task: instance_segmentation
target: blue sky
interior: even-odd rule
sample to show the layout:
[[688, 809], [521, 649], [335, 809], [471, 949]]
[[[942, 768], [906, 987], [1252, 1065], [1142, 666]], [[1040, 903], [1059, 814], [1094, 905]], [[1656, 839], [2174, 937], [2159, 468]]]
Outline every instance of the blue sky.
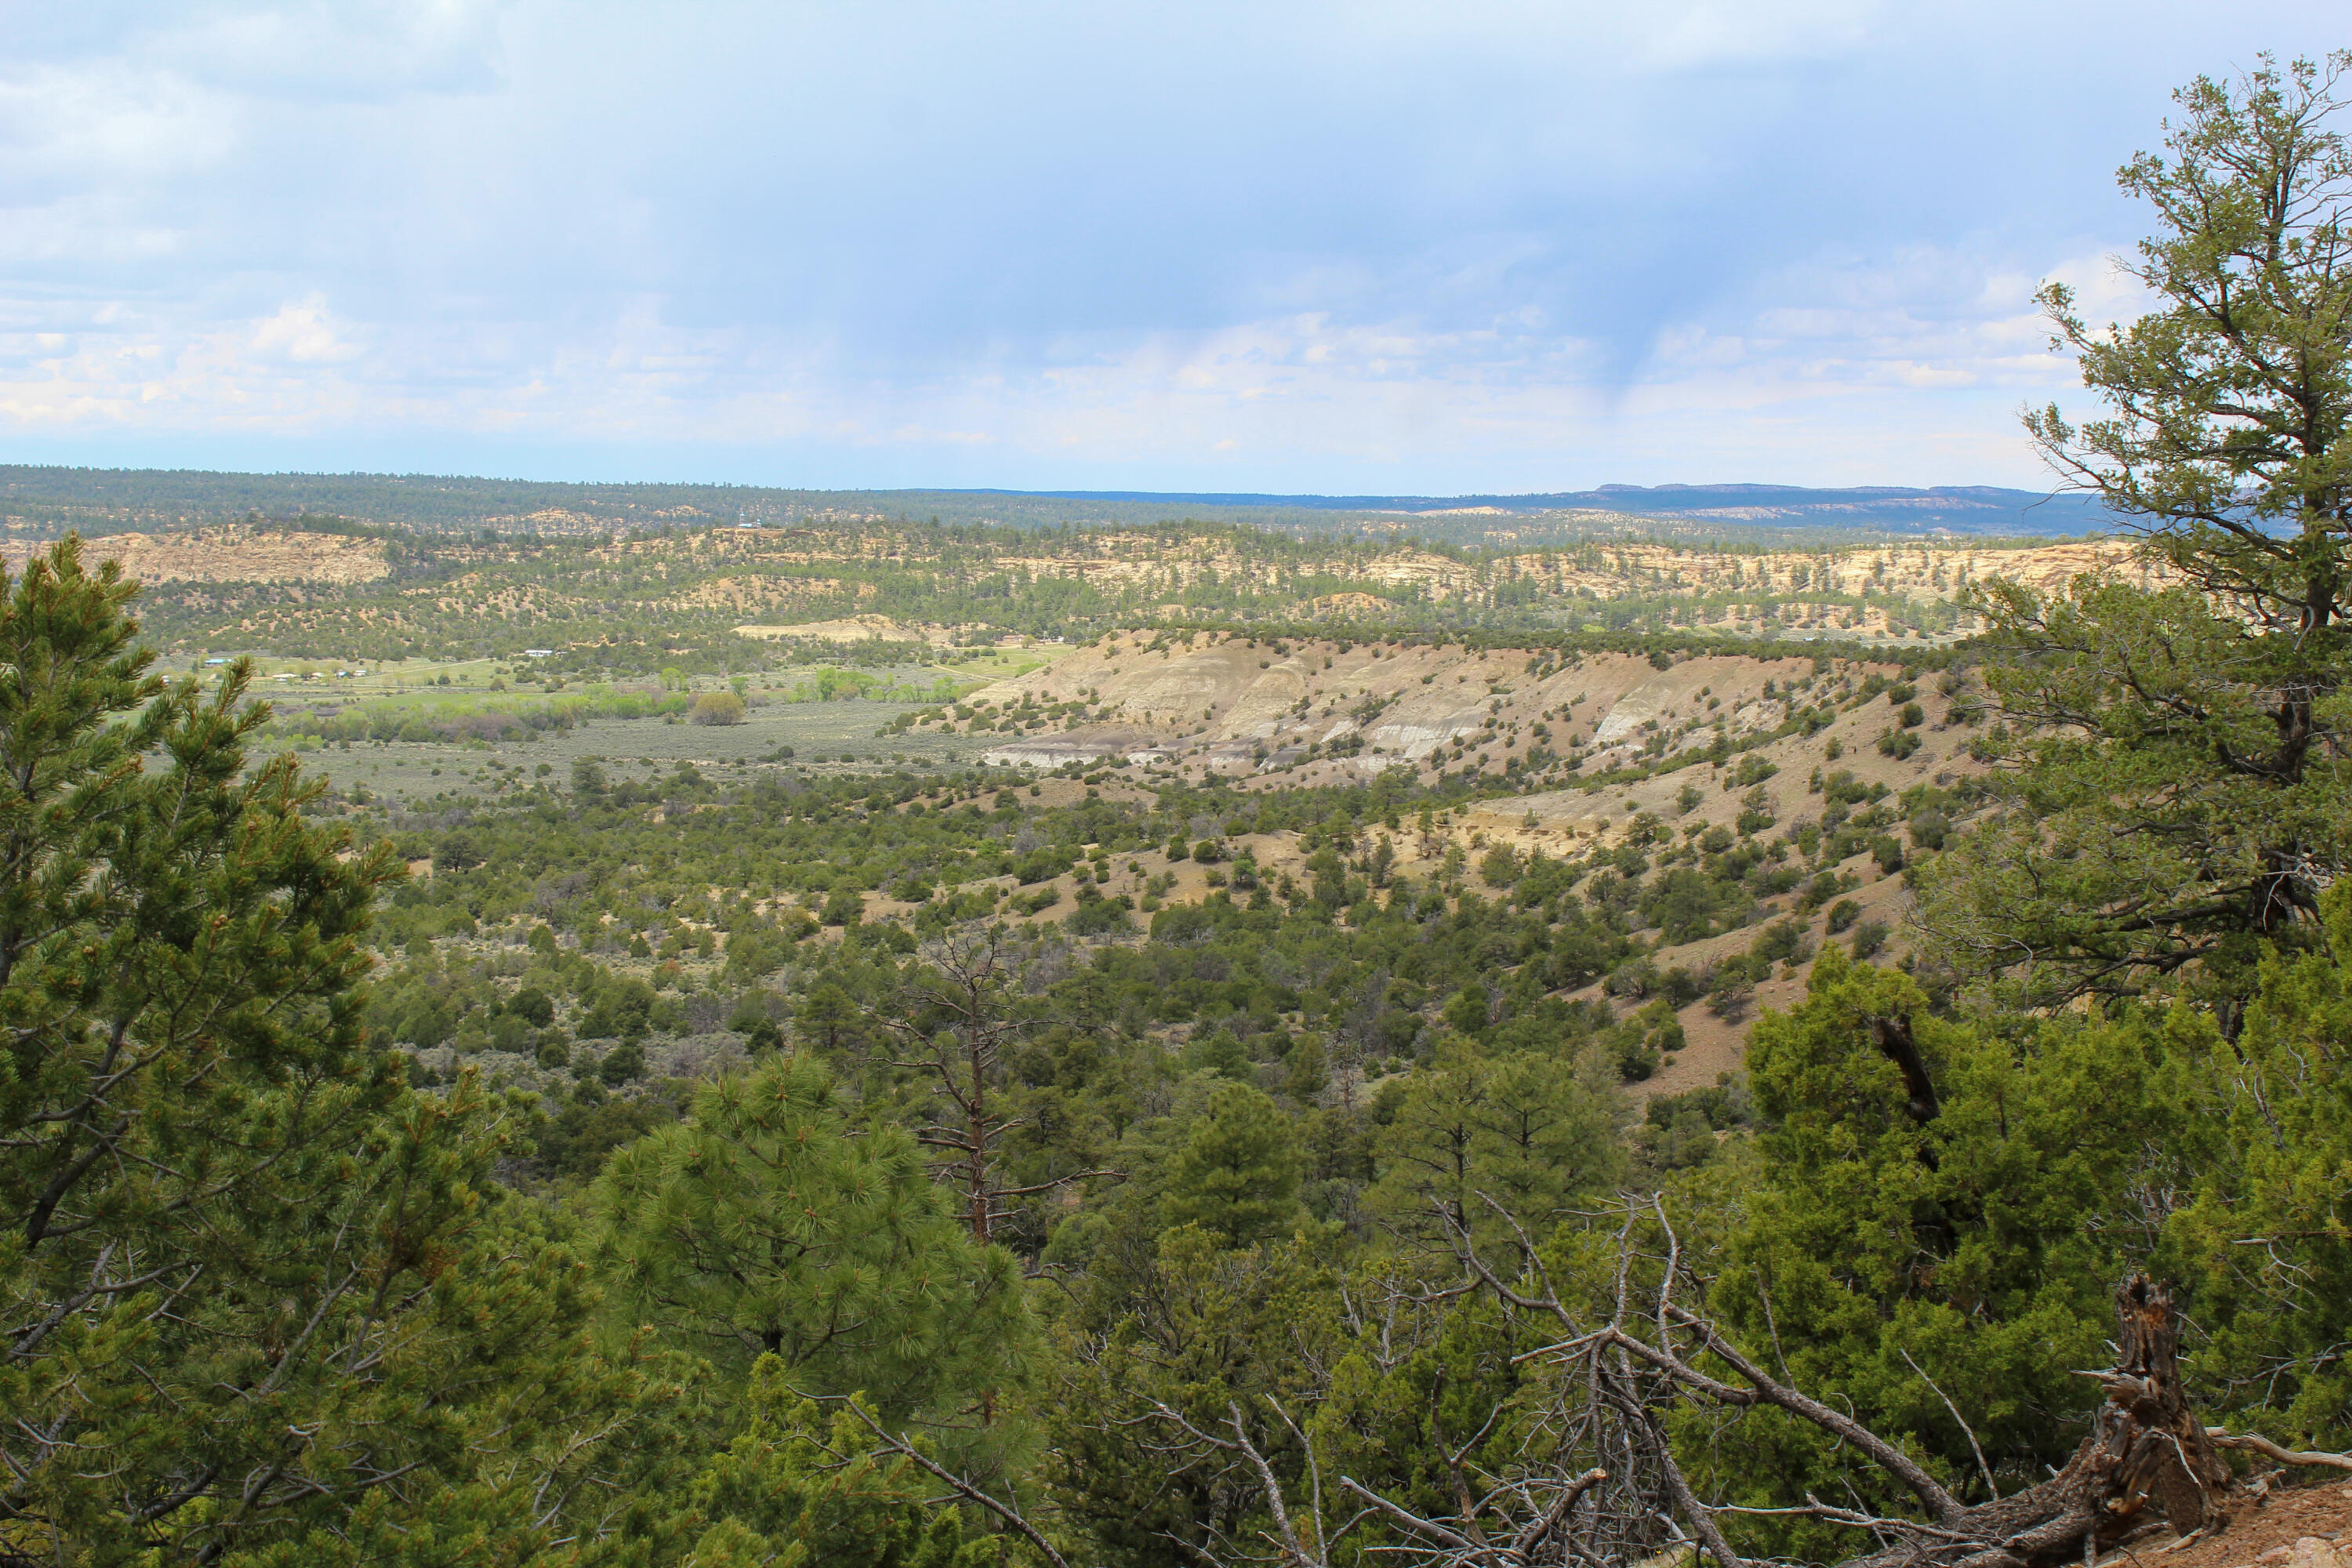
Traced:
[[2137, 309], [2106, 262], [2143, 231], [2112, 171], [2157, 137], [2170, 89], [2196, 74], [2352, 43], [2340, 5], [1718, 3], [1493, 5], [754, 4], [353, 0], [299, 5], [0, 4], [0, 460], [219, 468], [457, 471], [536, 478], [722, 479], [817, 487], [975, 486], [1446, 493], [1578, 489], [1603, 482], [2042, 483], [2015, 411], [2069, 390], [2028, 297], [2037, 279], [2066, 278], [2110, 316]]

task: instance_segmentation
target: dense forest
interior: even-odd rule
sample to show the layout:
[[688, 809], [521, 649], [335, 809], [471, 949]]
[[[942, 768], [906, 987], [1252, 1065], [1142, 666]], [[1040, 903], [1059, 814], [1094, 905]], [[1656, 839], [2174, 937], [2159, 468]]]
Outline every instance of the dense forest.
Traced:
[[[1736, 734], [1715, 693], [1622, 772], [1552, 784], [1606, 802], [1636, 772], [1674, 802], [1542, 852], [1468, 825], [1524, 805], [1525, 773], [1412, 768], [1298, 787], [1080, 762], [1061, 768], [486, 765], [425, 799], [371, 793], [364, 727], [283, 752], [244, 659], [207, 668], [153, 645], [193, 610], [64, 540], [0, 581], [0, 1564], [467, 1565], [1500, 1565], [2059, 1568], [2239, 1530], [2352, 1466], [2352, 812], [2345, 752], [2352, 314], [2334, 204], [2352, 194], [2347, 146], [2322, 124], [2343, 58], [2189, 88], [2165, 149], [2124, 172], [2159, 223], [2137, 266], [2159, 308], [2115, 334], [2084, 325], [2060, 287], [2044, 300], [2111, 417], [2031, 416], [2032, 437], [2139, 530], [2145, 572], [1964, 585], [1976, 636], [1874, 671], [1819, 648], [1768, 683], [1775, 725]], [[646, 609], [658, 559], [468, 545], [558, 582], [598, 571], [611, 628], [536, 678], [786, 657]], [[1932, 721], [1971, 762], [1900, 790], [1861, 781], [1839, 738], [1863, 717], [1893, 759]], [[1657, 1094], [1695, 1011], [1748, 1028], [1742, 1070]], [[1006, 578], [1047, 624], [1151, 625], [1113, 595]], [[920, 576], [891, 524], [871, 530], [872, 584]], [[1220, 570], [1198, 618], [1268, 636]], [[1689, 659], [1689, 639], [1599, 626], [1648, 650], [1644, 676]], [[1864, 894], [1903, 889], [1905, 930], [1865, 915]], [[924, 605], [978, 593], [971, 577], [907, 589]], [[977, 557], [1014, 539], [940, 526]], [[1790, 1006], [1759, 1008], [1758, 987], [1802, 978]], [[1578, 656], [1530, 640], [1528, 674]]]

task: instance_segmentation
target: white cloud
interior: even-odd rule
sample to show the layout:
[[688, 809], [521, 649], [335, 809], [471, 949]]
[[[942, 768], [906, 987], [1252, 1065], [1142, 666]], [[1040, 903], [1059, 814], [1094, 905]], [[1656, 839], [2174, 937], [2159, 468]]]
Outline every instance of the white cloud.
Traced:
[[497, 86], [501, 79], [500, 17], [511, 6], [503, 0], [297, 0], [275, 5], [216, 5], [181, 14], [161, 26], [134, 35], [129, 47], [132, 57], [193, 79], [267, 97], [374, 101], [417, 92], [478, 91]]
[[181, 177], [218, 163], [236, 144], [238, 112], [233, 100], [168, 70], [109, 58], [92, 62], [53, 63], [29, 62], [0, 69], [0, 181], [17, 207], [68, 195], [90, 194], [91, 187]]
[[275, 315], [261, 322], [251, 336], [250, 348], [256, 361], [280, 359], [297, 364], [330, 364], [348, 363], [359, 357], [363, 350], [346, 337], [331, 318], [323, 300], [315, 295], [299, 301], [285, 304]]
[[[575, 0], [114, 0], [39, 13], [0, 63], [0, 435], [114, 433], [122, 461], [148, 437], [372, 440], [456, 438], [816, 453], [844, 479], [939, 459], [938, 479], [1057, 484], [1081, 469], [1149, 486], [1200, 470], [1255, 486], [1535, 488], [1592, 480], [1765, 475], [1934, 479], [2031, 476], [2012, 411], [2074, 385], [2031, 300], [2038, 279], [2066, 278], [2095, 321], [2136, 309], [2095, 243], [2132, 220], [2106, 202], [2107, 123], [2152, 124], [2167, 87], [2240, 29], [2158, 0], [2160, 26], [2112, 0], [2020, 29], [2022, 6], [1844, 0], [1529, 0], [1127, 9], [1052, 0], [1003, 11], [923, 0], [836, 7]], [[2076, 36], [2122, 38], [2078, 93], [2029, 77]]]
[[[352, 321], [314, 292], [229, 324], [117, 301], [104, 310], [20, 301], [0, 313], [0, 425], [53, 432], [133, 424], [192, 433], [418, 428], [475, 436], [735, 447], [821, 441], [853, 452], [991, 452], [1042, 484], [1049, 459], [1103, 467], [1272, 462], [1329, 472], [1444, 471], [1462, 489], [1545, 488], [1607, 477], [1802, 477], [1866, 460], [1896, 465], [1876, 477], [2032, 479], [2011, 416], [2019, 402], [2062, 395], [2075, 383], [2071, 364], [2047, 353], [2028, 278], [2006, 258], [1916, 247], [1876, 260], [1829, 258], [1767, 279], [1745, 302], [1667, 326], [1630, 382], [1612, 373], [1605, 350], [1516, 310], [1468, 329], [1297, 312], [1197, 331], [1066, 333], [1037, 351], [1015, 345], [909, 381], [866, 369], [835, 342], [740, 325], [683, 326], [659, 296], [632, 299], [603, 323], [408, 324]], [[2053, 263], [2050, 275], [2096, 281], [2105, 263], [2087, 254]]]

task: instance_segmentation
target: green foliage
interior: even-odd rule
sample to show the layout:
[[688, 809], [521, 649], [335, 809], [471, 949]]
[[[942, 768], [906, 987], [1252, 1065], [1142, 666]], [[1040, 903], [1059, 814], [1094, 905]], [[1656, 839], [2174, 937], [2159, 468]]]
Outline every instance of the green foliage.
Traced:
[[1171, 1542], [1205, 1546], [1214, 1529], [1243, 1535], [1271, 1525], [1260, 1500], [1229, 1486], [1218, 1457], [1171, 1453], [1164, 1429], [1149, 1425], [1161, 1404], [1206, 1428], [1240, 1416], [1256, 1444], [1295, 1485], [1305, 1468], [1299, 1445], [1265, 1403], [1270, 1397], [1297, 1405], [1318, 1386], [1318, 1366], [1329, 1364], [1341, 1342], [1335, 1276], [1293, 1241], [1231, 1248], [1189, 1225], [1170, 1230], [1150, 1242], [1124, 1237], [1106, 1254], [1055, 1330], [1060, 1371], [1053, 1401], [1038, 1413], [1047, 1443], [1044, 1474], [1057, 1505], [1090, 1542], [1089, 1561], [1118, 1568], [1146, 1568], [1168, 1562]]
[[315, 797], [289, 758], [247, 769], [242, 743], [264, 715], [240, 704], [247, 671], [233, 667], [214, 696], [148, 678], [112, 568], [87, 574], [71, 540], [0, 586], [0, 747], [6, 784], [0, 796], [0, 1310], [15, 1329], [0, 1376], [8, 1480], [0, 1484], [0, 1551], [97, 1564], [248, 1552], [346, 1526], [394, 1494], [469, 1485], [477, 1468], [524, 1455], [587, 1389], [563, 1362], [586, 1310], [583, 1277], [562, 1249], [501, 1226], [491, 1171], [508, 1141], [512, 1111], [467, 1079], [439, 1100], [411, 1095], [397, 1060], [364, 1054], [352, 986], [367, 966], [355, 943], [375, 893], [397, 870], [383, 848], [346, 860], [347, 837], [305, 823], [300, 808]]
[[[2159, 1037], [2137, 1023], [2094, 1027], [2053, 1022], [2011, 1039], [1936, 1018], [1916, 985], [1898, 973], [1851, 965], [1832, 948], [1817, 960], [1803, 1005], [1759, 1020], [1748, 1057], [1750, 1089], [1763, 1118], [1761, 1183], [1727, 1242], [1714, 1305], [1758, 1345], [1772, 1345], [1800, 1385], [1840, 1403], [1884, 1435], [1904, 1434], [1942, 1459], [1956, 1487], [1975, 1468], [1966, 1438], [1920, 1367], [1958, 1407], [2011, 1489], [2070, 1450], [2085, 1407], [2071, 1369], [2095, 1363], [2112, 1322], [2106, 1292], [2156, 1238], [2120, 1221], [2119, 1207], [2138, 1182], [2185, 1179], [2188, 1166], [2168, 1150], [2184, 1123], [2165, 1083], [2167, 1052]], [[1826, 1485], [1845, 1461], [1794, 1424], [1749, 1423], [1759, 1458], [1740, 1484], [1783, 1495]]]
[[1489, 1056], [1467, 1040], [1442, 1045], [1433, 1068], [1414, 1074], [1375, 1143], [1384, 1174], [1368, 1199], [1377, 1211], [1410, 1232], [1436, 1236], [1444, 1219], [1486, 1235], [1501, 1225], [1487, 1199], [1525, 1224], [1542, 1229], [1569, 1198], [1604, 1190], [1621, 1168], [1610, 1100], [1580, 1078], [1572, 1059], [1532, 1049]]
[[2298, 709], [2311, 741], [2280, 752], [2275, 684], [2315, 679], [2308, 658], [2291, 637], [2251, 637], [2244, 625], [2199, 593], [2084, 582], [2062, 600], [2012, 597], [2011, 645], [2034, 656], [1986, 677], [2009, 713], [2042, 722], [2009, 743], [2021, 770], [2003, 791], [2004, 813], [1960, 840], [1925, 883], [1927, 922], [1956, 957], [1981, 952], [1995, 930], [2015, 954], [2029, 949], [2043, 958], [2031, 979], [2032, 1000], [2081, 990], [2129, 991], [2200, 958], [2243, 966], [2243, 936], [2294, 927], [2313, 895], [2299, 866], [2335, 864], [2352, 810], [2341, 768], [2314, 749], [2350, 700], [2329, 680]]
[[1003, 1252], [976, 1246], [952, 1215], [946, 1194], [929, 1179], [912, 1138], [891, 1127], [853, 1135], [842, 1094], [827, 1068], [807, 1058], [772, 1058], [745, 1074], [714, 1080], [695, 1096], [691, 1121], [660, 1128], [614, 1155], [593, 1196], [601, 1228], [598, 1257], [629, 1323], [648, 1322], [740, 1368], [769, 1353], [814, 1393], [863, 1393], [893, 1414], [955, 1404], [1009, 1374], [1026, 1331], [1016, 1268]]
[[1975, 969], [2014, 975], [2028, 1000], [2131, 990], [2201, 961], [2210, 984], [2242, 994], [2252, 980], [2250, 937], [2307, 937], [2316, 921], [2319, 891], [2346, 863], [2344, 616], [2352, 486], [2342, 451], [2352, 416], [2352, 284], [2341, 214], [2352, 188], [2352, 149], [2325, 123], [2350, 55], [2279, 68], [2272, 58], [2235, 84], [2201, 78], [2179, 93], [2163, 152], [2138, 155], [2118, 174], [2123, 190], [2150, 204], [2158, 227], [2129, 268], [2156, 303], [2127, 327], [2085, 322], [2063, 285], [2045, 286], [2043, 304], [2109, 414], [2074, 427], [2053, 406], [2028, 417], [2029, 433], [2058, 468], [2128, 520], [2181, 585], [2159, 590], [2085, 579], [2049, 599], [2011, 585], [1987, 597], [2000, 658], [1987, 676], [2005, 711], [2028, 726], [2007, 745], [2022, 768], [2002, 824], [1973, 838], [1932, 887], [1928, 906], [1944, 950]]
[[2291, 1433], [2300, 1444], [2340, 1451], [2352, 1443], [2352, 1372], [2341, 1353], [2352, 1289], [2352, 891], [2339, 885], [2325, 899], [2328, 953], [2276, 953], [2263, 960], [2257, 991], [2235, 1040], [2223, 1040], [2210, 1013], [2176, 1006], [2164, 1021], [2167, 1047], [2177, 1058], [2183, 1133], [2179, 1158], [2196, 1173], [2195, 1200], [2173, 1216], [2168, 1234], [2195, 1285], [2199, 1317], [2210, 1337], [2197, 1363], [2216, 1401], [2245, 1407], [2247, 1424]]
[[752, 1368], [742, 1403], [752, 1412], [749, 1426], [693, 1479], [690, 1496], [697, 1519], [714, 1521], [698, 1537], [687, 1560], [695, 1568], [984, 1568], [1001, 1561], [995, 1538], [971, 1535], [954, 1506], [937, 1503], [938, 1484], [906, 1458], [876, 1459], [867, 1426], [847, 1409], [825, 1421], [818, 1405], [793, 1393], [792, 1369], [777, 1357], [763, 1354]]
[[[2168, 153], [2126, 172], [2170, 226], [2141, 254], [2159, 310], [2109, 339], [2046, 295], [2114, 418], [2035, 433], [2143, 526], [2172, 577], [1988, 596], [1999, 632], [1982, 679], [2005, 721], [1959, 739], [2003, 771], [1904, 791], [1830, 770], [1781, 795], [1742, 710], [1657, 738], [1619, 781], [1686, 769], [1675, 815], [1738, 804], [1728, 824], [1635, 816], [1622, 837], [1556, 858], [1438, 840], [1437, 815], [1498, 786], [1393, 771], [1349, 787], [1056, 787], [1003, 770], [867, 774], [588, 760], [404, 806], [254, 760], [243, 666], [212, 695], [151, 679], [115, 582], [62, 550], [0, 587], [0, 1558], [102, 1564], [881, 1564], [962, 1568], [1021, 1557], [902, 1456], [876, 1458], [862, 1410], [1034, 1509], [1076, 1560], [1133, 1568], [1272, 1550], [1268, 1475], [1297, 1503], [1342, 1473], [1433, 1515], [1459, 1509], [1451, 1454], [1481, 1487], [1549, 1451], [1558, 1329], [1463, 1271], [1461, 1238], [1594, 1324], [1665, 1238], [1755, 1361], [1896, 1440], [1970, 1496], [2025, 1486], [2080, 1436], [2117, 1275], [2143, 1268], [2178, 1283], [2189, 1313], [2192, 1392], [2207, 1414], [2315, 1447], [2351, 1442], [2352, 921], [2342, 797], [2343, 237], [2304, 216], [2352, 178], [2343, 146], [2316, 127], [2331, 78], [2302, 67], [2190, 90]], [[489, 700], [451, 688], [302, 715], [303, 736], [488, 735], [606, 717], [742, 719], [756, 669], [790, 667], [787, 700], [966, 695], [980, 664], [921, 648], [746, 642], [728, 629], [740, 602], [1057, 632], [1156, 615], [1164, 596], [1230, 619], [1356, 583], [1384, 543], [1313, 543], [1171, 523], [1148, 547], [1210, 539], [1248, 564], [1160, 580], [1034, 571], [1063, 540], [898, 522], [781, 539], [380, 541], [394, 575], [329, 606], [263, 584], [170, 589], [172, 625], [308, 636], [341, 614], [388, 646], [557, 644]], [[1465, 592], [1382, 615], [1477, 619], [1491, 640], [1571, 611], [1580, 628], [1513, 653], [1538, 678], [1596, 647], [1672, 668], [1680, 648], [1634, 629], [1691, 607], [1590, 545], [1579, 571], [1621, 571], [1628, 593], [1568, 604], [1524, 566], [1456, 554]], [[1666, 1419], [1684, 1468], [1712, 1499], [1903, 1507], [1844, 1445], [1762, 1406]], [[1899, 759], [1977, 720], [1975, 676], [1924, 658], [1853, 681], [1816, 654], [1811, 676], [1765, 690], [1791, 737], [1850, 713]], [[1811, 962], [1805, 1001], [1756, 1023], [1743, 1078], [1652, 1099], [1636, 1124], [1617, 1095], [1687, 1048], [1681, 1013], [1700, 998], [1727, 1024]], [[1859, 857], [1922, 887], [1927, 952], [1870, 968], [1890, 931], [1853, 899]], [[1785, 1513], [1723, 1519], [1759, 1559], [1846, 1555], [1829, 1526]], [[957, 726], [1011, 734], [1093, 717], [1089, 700], [951, 707]], [[749, 596], [680, 608], [717, 572]], [[635, 671], [660, 689], [571, 686]], [[1367, 1519], [1351, 1551], [1401, 1544]], [[1703, 963], [1658, 950], [1716, 938]]]
[[[2046, 284], [2041, 295], [2062, 336], [2080, 359], [2085, 384], [2109, 403], [2112, 415], [2074, 429], [2053, 408], [2027, 421], [2044, 454], [2146, 531], [2156, 551], [2203, 591], [2241, 593], [2265, 627], [2324, 631], [2338, 617], [2352, 483], [2339, 451], [2352, 404], [2352, 338], [2346, 326], [2352, 289], [2342, 262], [2347, 242], [2340, 204], [2352, 187], [2352, 149], [2326, 122], [2352, 53], [2279, 68], [2272, 57], [2235, 84], [2203, 77], [2174, 96], [2181, 115], [2167, 127], [2165, 152], [2138, 154], [2118, 173], [2120, 188], [2151, 206], [2158, 227], [2126, 269], [2155, 296], [2155, 308], [2114, 331], [2079, 318], [2070, 289]], [[2302, 650], [2314, 667], [2336, 657], [2336, 638]]]
[[1209, 1098], [1206, 1112], [1171, 1162], [1161, 1212], [1169, 1226], [1194, 1226], [1226, 1247], [1243, 1246], [1286, 1232], [1303, 1217], [1297, 1200], [1301, 1174], [1295, 1135], [1289, 1122], [1272, 1100], [1251, 1086], [1228, 1082], [1220, 1085]]
[[722, 726], [740, 724], [745, 717], [746, 705], [742, 697], [734, 691], [706, 691], [696, 697], [689, 713], [689, 721], [698, 725]]

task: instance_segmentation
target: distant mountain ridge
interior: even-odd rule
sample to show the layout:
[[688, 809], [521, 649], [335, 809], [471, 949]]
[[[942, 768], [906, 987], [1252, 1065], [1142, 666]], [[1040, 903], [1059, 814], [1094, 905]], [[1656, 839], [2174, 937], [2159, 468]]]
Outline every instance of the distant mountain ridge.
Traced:
[[1641, 486], [1609, 484], [1581, 491], [1452, 496], [1282, 495], [1257, 493], [1160, 493], [1132, 491], [961, 492], [1093, 501], [1276, 508], [1289, 510], [1445, 515], [1486, 509], [1512, 514], [1565, 511], [1597, 511], [1775, 526], [1856, 527], [1906, 531], [2071, 536], [2113, 529], [2119, 521], [2095, 498], [2074, 493], [2050, 493], [1983, 486], [1812, 488], [1748, 483]]
[[829, 490], [725, 484], [563, 482], [433, 475], [243, 473], [0, 465], [0, 520], [21, 532], [142, 531], [310, 514], [438, 532], [483, 529], [577, 532], [721, 524], [900, 519], [1016, 526], [1133, 526], [1180, 521], [1234, 523], [1310, 536], [1350, 531], [1513, 550], [1630, 531], [1686, 540], [1721, 530], [1752, 542], [1796, 533], [2069, 537], [2115, 529], [2117, 521], [2091, 498], [1981, 486], [1813, 488], [1759, 484], [1610, 485], [1581, 491], [1444, 496], [987, 489]]

